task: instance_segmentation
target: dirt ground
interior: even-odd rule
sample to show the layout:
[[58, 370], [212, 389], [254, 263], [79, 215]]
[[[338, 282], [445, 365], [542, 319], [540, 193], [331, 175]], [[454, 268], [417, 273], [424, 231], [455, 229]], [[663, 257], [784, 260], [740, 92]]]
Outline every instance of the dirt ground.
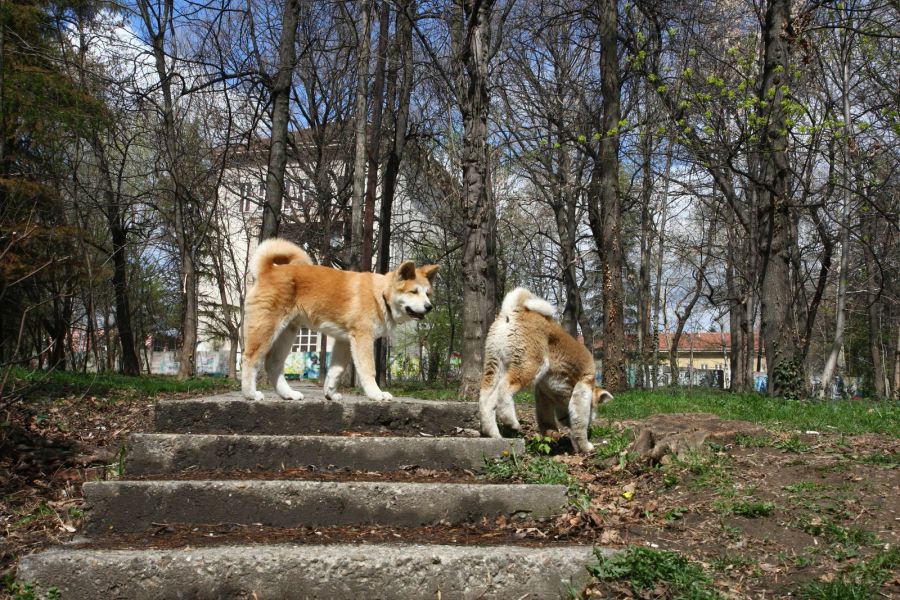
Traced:
[[[168, 547], [232, 542], [371, 543], [394, 541], [459, 544], [514, 543], [533, 546], [579, 543], [616, 548], [639, 546], [676, 551], [697, 562], [711, 575], [714, 588], [728, 598], [784, 598], [811, 581], [828, 581], [900, 540], [900, 439], [871, 435], [849, 437], [826, 432], [770, 432], [752, 424], [721, 420], [706, 414], [658, 415], [642, 422], [596, 423], [597, 456], [589, 457], [568, 453], [565, 439], [553, 445], [548, 459], [564, 465], [576, 481], [569, 513], [555, 519], [538, 521], [501, 519], [459, 526], [441, 525], [411, 529], [379, 527], [330, 527], [283, 529], [223, 524], [194, 527], [171, 524], [125, 538], [92, 540], [91, 546], [114, 547], [133, 545]], [[120, 476], [120, 449], [128, 433], [151, 430], [152, 403], [73, 399], [57, 402], [43, 414], [13, 405], [2, 417], [4, 425], [0, 431], [0, 528], [0, 573], [13, 568], [19, 556], [77, 537], [81, 514], [81, 482]], [[484, 475], [465, 471], [443, 472], [411, 468], [394, 474], [338, 472], [327, 478], [417, 481], [471, 481]], [[603, 597], [634, 597], [634, 591], [624, 582], [596, 583], [585, 593]], [[890, 573], [879, 592], [884, 597], [900, 597], [900, 573]], [[307, 469], [294, 469], [277, 474], [281, 478], [311, 479], [323, 474]], [[247, 471], [198, 475], [252, 479], [273, 475]], [[520, 410], [527, 437], [535, 432], [524, 407]], [[638, 596], [667, 598], [665, 589], [655, 589]]]

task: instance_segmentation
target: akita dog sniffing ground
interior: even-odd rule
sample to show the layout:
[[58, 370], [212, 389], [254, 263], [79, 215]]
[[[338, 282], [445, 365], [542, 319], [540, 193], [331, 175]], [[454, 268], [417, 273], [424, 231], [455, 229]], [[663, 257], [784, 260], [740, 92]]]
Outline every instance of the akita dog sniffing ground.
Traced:
[[612, 399], [612, 394], [595, 385], [595, 368], [591, 352], [562, 328], [553, 318], [555, 310], [549, 303], [523, 288], [518, 288], [506, 294], [499, 314], [489, 330], [486, 340], [483, 377], [480, 394], [480, 418], [482, 434], [487, 437], [501, 438], [496, 419], [515, 430], [521, 429], [516, 415], [513, 396], [521, 388], [533, 385], [538, 426], [542, 435], [566, 426], [575, 451], [590, 453], [594, 448], [588, 439], [588, 430], [594, 410], [599, 403]]
[[252, 258], [251, 271], [257, 281], [249, 291], [245, 305], [245, 343], [242, 364], [242, 392], [250, 400], [262, 400], [263, 394], [256, 389], [258, 362], [264, 357], [266, 371], [278, 394], [284, 399], [301, 400], [302, 394], [290, 388], [283, 374], [284, 363], [301, 326], [317, 330], [335, 339], [324, 387], [326, 397], [333, 400], [342, 399], [337, 390], [340, 378], [352, 358], [360, 382], [366, 395], [373, 400], [391, 400], [392, 394], [381, 391], [376, 381], [373, 345], [375, 339], [389, 335], [396, 325], [414, 319], [422, 319], [431, 309], [432, 283], [438, 268], [435, 264], [417, 268], [412, 260], [404, 262], [394, 271], [383, 275], [366, 272], [352, 272], [314, 265], [308, 255], [296, 245], [283, 239], [269, 239], [260, 244]]

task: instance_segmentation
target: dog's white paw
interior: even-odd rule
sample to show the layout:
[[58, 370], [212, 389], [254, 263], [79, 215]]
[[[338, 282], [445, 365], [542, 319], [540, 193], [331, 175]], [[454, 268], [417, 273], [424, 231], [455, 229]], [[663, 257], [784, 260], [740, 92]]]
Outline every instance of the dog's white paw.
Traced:
[[259, 391], [255, 391], [248, 394], [245, 394], [245, 398], [252, 401], [262, 401], [264, 398], [264, 394]]
[[337, 392], [329, 393], [328, 394], [327, 391], [325, 395], [328, 400], [332, 401], [339, 402], [341, 401], [343, 397], [341, 393]]
[[303, 394], [297, 391], [292, 391], [283, 396], [282, 397], [286, 400], [298, 401], [304, 398]]
[[584, 441], [577, 445], [579, 446], [578, 451], [588, 454], [593, 453], [595, 447], [592, 443], [587, 441]]
[[379, 396], [377, 393], [376, 396], [372, 399], [379, 400], [387, 401], [393, 399], [393, 395], [391, 393], [381, 391]]

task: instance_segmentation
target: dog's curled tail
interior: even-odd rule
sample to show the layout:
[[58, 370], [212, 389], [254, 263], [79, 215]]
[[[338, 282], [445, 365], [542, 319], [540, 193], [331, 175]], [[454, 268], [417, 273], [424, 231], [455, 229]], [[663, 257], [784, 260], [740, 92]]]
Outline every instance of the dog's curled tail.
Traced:
[[501, 308], [500, 314], [507, 317], [511, 316], [515, 311], [524, 309], [536, 312], [550, 318], [555, 317], [555, 308], [545, 300], [538, 297], [533, 294], [528, 290], [520, 287], [509, 292], [504, 298]]
[[313, 263], [307, 253], [294, 243], [278, 238], [271, 238], [262, 242], [255, 251], [250, 265], [252, 275], [257, 279], [275, 266], [289, 264], [305, 264], [312, 265]]

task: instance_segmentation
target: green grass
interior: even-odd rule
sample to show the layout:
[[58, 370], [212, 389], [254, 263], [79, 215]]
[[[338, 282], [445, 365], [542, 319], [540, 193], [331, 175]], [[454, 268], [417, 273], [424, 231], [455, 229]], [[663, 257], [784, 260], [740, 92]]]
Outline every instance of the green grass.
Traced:
[[630, 547], [625, 551], [606, 558], [597, 552], [598, 564], [589, 566], [588, 569], [594, 577], [602, 581], [628, 581], [634, 594], [639, 597], [646, 597], [646, 590], [654, 590], [661, 586], [665, 588], [664, 598], [692, 600], [718, 599], [723, 597], [712, 588], [712, 579], [700, 565], [675, 552], [658, 550], [642, 547]]
[[569, 473], [565, 465], [545, 456], [518, 456], [514, 452], [507, 456], [495, 459], [487, 459], [481, 474], [489, 480], [514, 481], [531, 484], [553, 484], [566, 486], [570, 501], [578, 505], [585, 505], [590, 499], [578, 480]]
[[595, 458], [602, 460], [608, 458], [619, 455], [630, 447], [634, 439], [634, 435], [630, 427], [622, 430], [609, 426], [591, 426], [589, 433], [589, 438], [595, 442]]
[[850, 568], [831, 581], [825, 582], [809, 582], [799, 590], [798, 597], [805, 600], [866, 600], [877, 596], [878, 590], [891, 573], [900, 567], [900, 548], [893, 547], [886, 550], [881, 550], [872, 558], [854, 563]]
[[628, 390], [617, 394], [614, 400], [599, 406], [598, 415], [614, 419], [641, 419], [658, 413], [701, 412], [712, 413], [726, 419], [745, 420], [782, 430], [794, 429], [824, 431], [835, 430], [846, 434], [877, 433], [900, 437], [900, 404], [883, 401], [792, 401], [755, 394], [734, 394], [722, 391], [696, 387], [653, 390]]
[[858, 460], [862, 463], [881, 467], [892, 468], [900, 468], [900, 452], [886, 453], [877, 452], [862, 456]]
[[[625, 419], [640, 419], [661, 413], [686, 413], [705, 412], [715, 414], [725, 419], [746, 420], [777, 430], [812, 430], [847, 434], [876, 433], [900, 437], [900, 404], [894, 402], [865, 400], [817, 401], [795, 401], [769, 397], [754, 393], [740, 394], [707, 388], [693, 387], [689, 388], [667, 388], [655, 390], [627, 390], [616, 394], [615, 399], [600, 406], [598, 410], [598, 417], [618, 420]], [[386, 389], [395, 395], [437, 400], [458, 400], [457, 385], [444, 386], [438, 383], [409, 382], [393, 384]], [[765, 439], [745, 437], [737, 440], [738, 445], [754, 447], [769, 445]], [[516, 394], [516, 404], [533, 404], [534, 400], [531, 391], [523, 390]]]
[[70, 395], [84, 395], [108, 398], [112, 400], [138, 398], [152, 398], [161, 394], [174, 393], [204, 393], [227, 389], [237, 389], [239, 382], [219, 377], [195, 377], [180, 381], [174, 377], [157, 375], [127, 376], [115, 373], [78, 373], [59, 371], [44, 372], [15, 368], [12, 374], [17, 390], [21, 389], [25, 398], [31, 400], [53, 400]]

